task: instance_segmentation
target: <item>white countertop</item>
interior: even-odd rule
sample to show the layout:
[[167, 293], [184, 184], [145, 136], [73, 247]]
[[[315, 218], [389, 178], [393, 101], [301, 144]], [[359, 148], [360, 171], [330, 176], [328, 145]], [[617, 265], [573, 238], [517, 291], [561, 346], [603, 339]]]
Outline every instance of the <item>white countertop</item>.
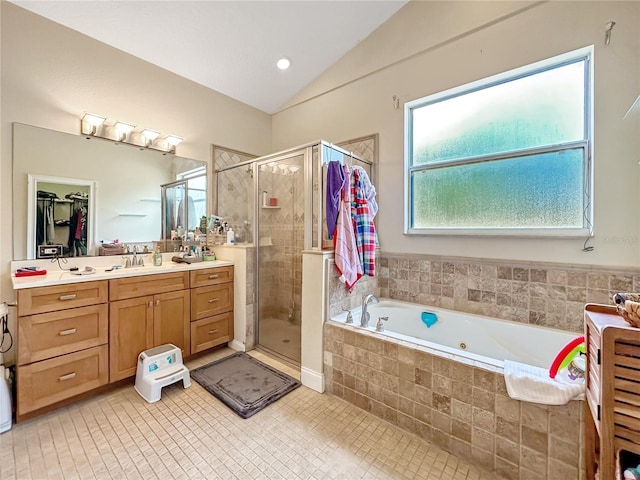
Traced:
[[[60, 269], [57, 264], [47, 260], [36, 260], [14, 261], [11, 265], [13, 288], [17, 290], [37, 287], [94, 281], [144, 275], [178, 272], [233, 265], [233, 262], [224, 260], [202, 261], [190, 264], [172, 262], [170, 257], [175, 254], [163, 254], [163, 265], [154, 267], [150, 255], [141, 255], [145, 260], [145, 266], [126, 268], [110, 269], [120, 261], [120, 257], [85, 257], [69, 258], [67, 264], [61, 264], [64, 270]], [[15, 269], [26, 266], [36, 266], [47, 270], [47, 275], [42, 275], [21, 277], [15, 278]], [[92, 266], [97, 271], [91, 274], [81, 275], [74, 274], [66, 269], [76, 266], [81, 270], [86, 266]]]

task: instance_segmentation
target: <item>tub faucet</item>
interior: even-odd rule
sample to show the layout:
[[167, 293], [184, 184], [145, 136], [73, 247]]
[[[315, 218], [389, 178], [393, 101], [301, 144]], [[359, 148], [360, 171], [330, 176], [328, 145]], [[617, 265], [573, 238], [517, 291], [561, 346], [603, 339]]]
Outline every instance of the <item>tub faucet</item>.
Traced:
[[368, 294], [363, 296], [361, 315], [360, 322], [361, 327], [365, 327], [365, 328], [369, 326], [369, 321], [370, 315], [367, 309], [368, 305], [370, 302], [374, 303], [378, 303], [378, 298], [372, 294]]
[[379, 332], [384, 332], [384, 331], [383, 321], [388, 321], [389, 319], [388, 315], [383, 317], [379, 317], [376, 327], [376, 331]]

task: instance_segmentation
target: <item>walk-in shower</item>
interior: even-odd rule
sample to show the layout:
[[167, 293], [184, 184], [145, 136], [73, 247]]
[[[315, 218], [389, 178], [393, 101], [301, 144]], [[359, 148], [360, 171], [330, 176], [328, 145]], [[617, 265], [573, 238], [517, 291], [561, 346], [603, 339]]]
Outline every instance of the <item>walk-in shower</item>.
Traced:
[[325, 164], [332, 160], [363, 166], [371, 175], [371, 163], [326, 142], [319, 141], [271, 155], [216, 169], [214, 182], [217, 215], [224, 217], [236, 232], [240, 232], [240, 240], [236, 237], [239, 248], [244, 243], [254, 256], [255, 289], [251, 292], [254, 296], [254, 311], [255, 324], [254, 329], [256, 346], [298, 364], [301, 360], [302, 294], [302, 255], [304, 250], [319, 250], [332, 247], [332, 241], [327, 239], [326, 228], [323, 224]]

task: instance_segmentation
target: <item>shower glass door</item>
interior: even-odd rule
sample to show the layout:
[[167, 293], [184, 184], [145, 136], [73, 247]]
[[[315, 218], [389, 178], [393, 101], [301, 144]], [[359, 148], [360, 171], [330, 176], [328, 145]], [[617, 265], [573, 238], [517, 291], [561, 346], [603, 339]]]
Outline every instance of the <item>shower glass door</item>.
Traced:
[[260, 165], [258, 169], [258, 189], [259, 193], [257, 263], [258, 269], [257, 342], [260, 347], [296, 363], [301, 363], [301, 302], [302, 280], [302, 253], [304, 234], [304, 196], [303, 175], [304, 153], [295, 152], [289, 155]]

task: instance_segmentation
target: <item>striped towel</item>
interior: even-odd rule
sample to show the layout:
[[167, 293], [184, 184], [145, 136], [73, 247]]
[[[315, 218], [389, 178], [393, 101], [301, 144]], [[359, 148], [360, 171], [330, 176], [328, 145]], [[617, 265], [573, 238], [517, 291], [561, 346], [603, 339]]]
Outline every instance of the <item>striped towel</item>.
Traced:
[[377, 237], [375, 227], [363, 186], [362, 169], [354, 169], [350, 181], [351, 203], [351, 214], [358, 253], [363, 274], [371, 277], [375, 277], [375, 250]]
[[574, 399], [578, 399], [582, 397], [585, 391], [585, 384], [581, 382], [572, 382], [560, 375], [553, 379], [549, 378], [549, 371], [542, 368], [508, 360], [504, 360], [504, 369], [505, 382], [509, 396], [514, 399], [549, 405], [563, 405]]

